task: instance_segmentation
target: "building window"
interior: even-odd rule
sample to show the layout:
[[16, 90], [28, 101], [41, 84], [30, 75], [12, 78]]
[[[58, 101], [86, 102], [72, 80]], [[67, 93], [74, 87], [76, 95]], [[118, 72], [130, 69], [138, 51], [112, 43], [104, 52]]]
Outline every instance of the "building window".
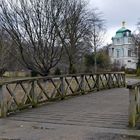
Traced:
[[122, 57], [124, 57], [124, 48], [122, 48]]
[[131, 33], [127, 32], [127, 36], [131, 35], [129, 34]]
[[128, 57], [131, 57], [131, 50], [128, 50]]
[[119, 45], [120, 43], [120, 39], [118, 37], [117, 42]]
[[126, 32], [124, 32], [123, 35], [125, 38], [127, 36]]
[[112, 56], [114, 56], [114, 48], [112, 48]]
[[132, 43], [132, 39], [130, 38], [128, 38], [128, 43]]
[[117, 58], [118, 58], [120, 54], [119, 55], [119, 50], [117, 50]]

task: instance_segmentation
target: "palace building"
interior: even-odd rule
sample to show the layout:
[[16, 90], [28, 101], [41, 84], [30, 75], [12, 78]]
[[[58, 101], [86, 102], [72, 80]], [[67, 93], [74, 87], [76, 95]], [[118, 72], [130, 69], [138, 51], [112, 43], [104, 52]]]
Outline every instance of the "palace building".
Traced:
[[135, 69], [137, 68], [138, 56], [138, 49], [135, 44], [132, 37], [131, 30], [130, 30], [126, 28], [125, 27], [125, 22], [122, 22], [122, 26], [118, 31], [117, 29], [116, 34], [113, 38], [112, 36], [112, 43], [109, 47], [109, 55], [111, 59], [112, 64], [113, 64], [119, 68], [122, 68], [123, 67], [127, 69]]

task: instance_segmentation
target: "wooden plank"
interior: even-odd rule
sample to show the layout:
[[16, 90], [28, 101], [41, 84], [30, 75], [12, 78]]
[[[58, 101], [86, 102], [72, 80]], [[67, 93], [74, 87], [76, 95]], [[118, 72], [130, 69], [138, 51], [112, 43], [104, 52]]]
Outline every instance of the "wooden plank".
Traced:
[[[107, 128], [125, 129], [128, 130], [128, 109], [127, 111], [128, 105], [128, 99], [129, 101], [128, 91], [123, 88], [113, 89], [103, 91], [103, 90], [93, 94], [89, 94], [75, 98], [72, 98], [63, 102], [54, 103], [54, 104], [47, 106], [43, 106], [39, 108], [34, 108], [36, 109], [25, 111], [27, 112], [22, 112], [18, 114], [10, 116], [8, 119], [10, 120], [21, 121], [25, 121], [25, 123], [38, 122], [38, 124], [59, 124], [63, 126], [64, 125], [68, 127], [69, 127], [69, 125], [75, 126], [79, 126]], [[122, 100], [122, 102], [119, 101]]]
[[137, 90], [136, 92], [137, 89], [136, 88], [134, 89], [135, 88], [129, 90], [129, 103], [130, 101], [129, 106], [129, 126], [131, 127], [135, 127], [136, 123], [136, 114], [137, 116], [136, 107], [136, 96]]
[[4, 91], [3, 93], [4, 89], [4, 84], [2, 87], [0, 84], [0, 117], [6, 117], [7, 115], [7, 106], [4, 96]]

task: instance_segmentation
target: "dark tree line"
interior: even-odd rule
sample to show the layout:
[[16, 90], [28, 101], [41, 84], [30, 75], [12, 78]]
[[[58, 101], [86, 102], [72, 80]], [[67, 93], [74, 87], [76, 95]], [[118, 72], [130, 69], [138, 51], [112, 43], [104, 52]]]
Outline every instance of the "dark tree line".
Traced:
[[73, 73], [76, 68], [76, 62], [79, 56], [83, 58], [82, 54], [91, 47], [92, 48], [96, 48], [101, 40], [99, 37], [101, 29], [103, 30], [102, 25], [103, 27], [103, 22], [99, 15], [96, 12], [96, 10], [88, 10], [87, 5], [84, 0], [60, 0], [62, 1], [54, 0], [17, 0], [16, 2], [13, 0], [2, 0], [0, 3], [0, 23], [1, 29], [7, 32], [14, 45], [11, 46], [15, 52], [18, 61], [28, 69], [33, 71], [43, 76], [48, 75], [52, 68], [58, 65], [61, 59], [63, 54], [65, 54], [65, 56], [68, 61], [69, 73]]

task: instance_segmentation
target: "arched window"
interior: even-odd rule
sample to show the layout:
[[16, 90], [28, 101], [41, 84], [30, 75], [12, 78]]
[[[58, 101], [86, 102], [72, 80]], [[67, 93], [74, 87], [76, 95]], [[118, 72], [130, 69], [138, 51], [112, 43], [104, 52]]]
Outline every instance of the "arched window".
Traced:
[[118, 49], [117, 51], [117, 58], [121, 57], [120, 56], [120, 53]]

